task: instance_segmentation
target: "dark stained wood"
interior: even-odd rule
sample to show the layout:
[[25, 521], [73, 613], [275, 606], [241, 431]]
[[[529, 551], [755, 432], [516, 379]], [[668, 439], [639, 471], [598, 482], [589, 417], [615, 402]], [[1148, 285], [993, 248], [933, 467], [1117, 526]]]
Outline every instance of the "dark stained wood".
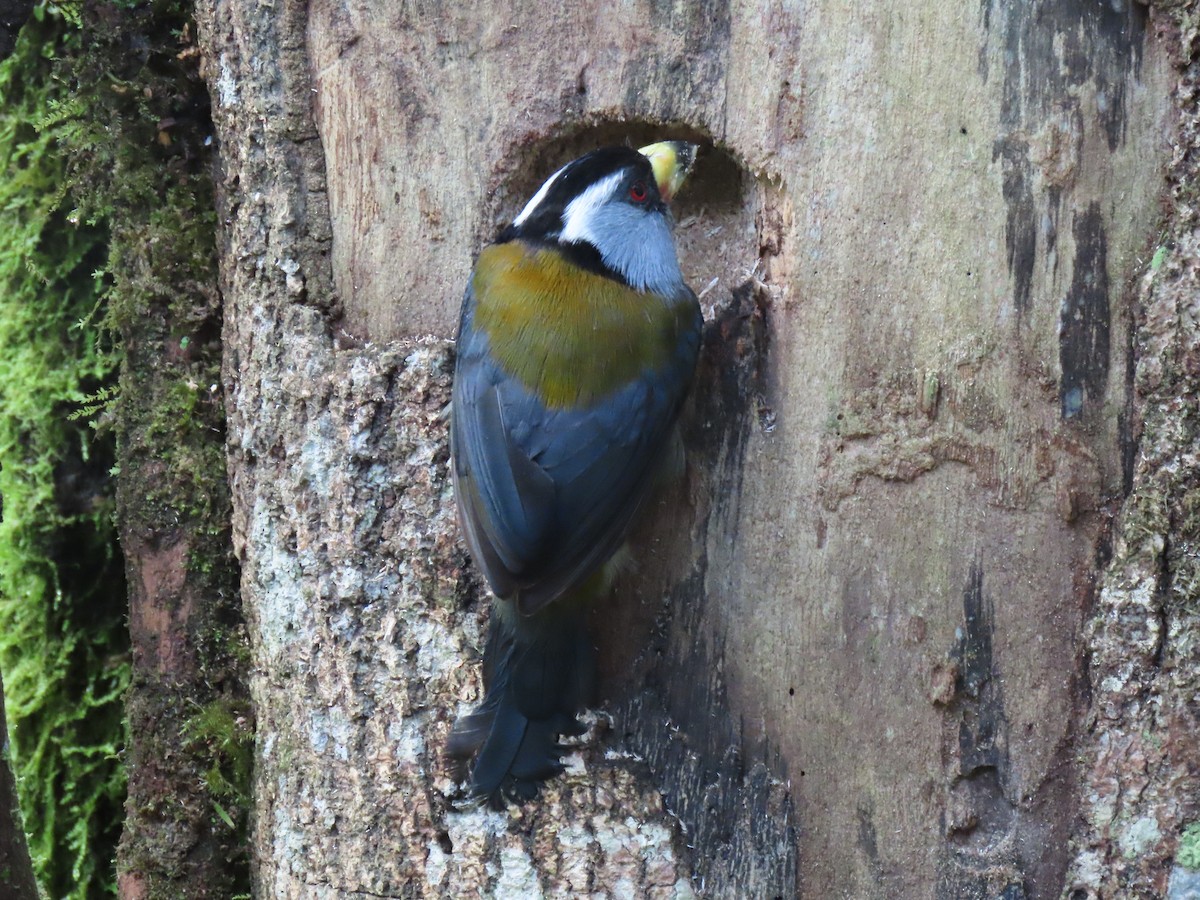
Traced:
[[3, 684], [0, 678], [0, 895], [11, 900], [37, 900], [38, 892], [21, 818], [14, 776], [10, 761], [10, 747], [4, 707]]

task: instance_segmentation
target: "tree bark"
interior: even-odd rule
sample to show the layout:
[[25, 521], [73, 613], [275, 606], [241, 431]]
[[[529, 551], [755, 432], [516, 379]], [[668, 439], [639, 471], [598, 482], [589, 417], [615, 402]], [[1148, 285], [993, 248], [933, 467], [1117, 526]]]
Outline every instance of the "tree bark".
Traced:
[[10, 900], [38, 900], [38, 891], [23, 827], [14, 777], [10, 761], [10, 747], [4, 707], [3, 684], [0, 677], [0, 894]]
[[123, 900], [229, 898], [249, 889], [247, 841], [253, 725], [243, 675], [246, 636], [240, 622], [237, 567], [231, 549], [223, 412], [219, 387], [222, 351], [211, 184], [211, 128], [207, 120], [207, 86], [200, 77], [186, 4], [93, 4], [83, 11], [90, 65], [79, 70], [127, 86], [114, 92], [105, 151], [116, 171], [95, 173], [96, 164], [81, 150], [80, 170], [105, 182], [97, 188], [109, 237], [106, 274], [113, 282], [107, 322], [119, 330], [122, 349], [118, 399], [113, 408], [119, 464], [116, 517], [128, 586], [131, 675], [125, 708], [129, 736], [123, 760], [128, 778], [124, 824], [117, 852], [117, 885]]
[[1112, 559], [1101, 582], [1094, 614], [1086, 632], [1091, 700], [1080, 750], [1084, 780], [1069, 880], [1070, 898], [1167, 897], [1180, 900], [1200, 895], [1200, 855], [1179, 856], [1181, 830], [1200, 820], [1200, 610], [1200, 522], [1195, 513], [1200, 487], [1200, 465], [1195, 456], [1198, 429], [1196, 397], [1200, 395], [1200, 319], [1198, 315], [1200, 234], [1196, 221], [1195, 189], [1200, 180], [1197, 159], [1199, 135], [1196, 4], [1183, 4], [1158, 18], [1180, 80], [1174, 92], [1177, 121], [1165, 219], [1149, 266], [1137, 286], [1137, 362], [1132, 384], [1140, 437], [1130, 493], [1116, 519]]
[[[709, 896], [1056, 897], [1067, 887], [1071, 829], [1081, 806], [1075, 753], [1089, 720], [1083, 635], [1109, 548], [1111, 513], [1135, 478], [1132, 285], [1156, 220], [1172, 74], [1155, 13], [1126, 3], [838, 4], [573, 5], [565, 10], [518, 2], [477, 15], [459, 6], [205, 0], [199, 10], [222, 158], [224, 336], [235, 541], [252, 635], [259, 737], [256, 783], [255, 881], [262, 896], [556, 895]], [[454, 318], [473, 254], [558, 164], [601, 142], [696, 137], [711, 145], [676, 209], [684, 270], [706, 303], [705, 351], [687, 422], [689, 479], [636, 534], [638, 565], [597, 618], [609, 732], [599, 726], [539, 802], [501, 814], [458, 808], [439, 751], [454, 714], [477, 698], [485, 601], [454, 532], [444, 425]]]

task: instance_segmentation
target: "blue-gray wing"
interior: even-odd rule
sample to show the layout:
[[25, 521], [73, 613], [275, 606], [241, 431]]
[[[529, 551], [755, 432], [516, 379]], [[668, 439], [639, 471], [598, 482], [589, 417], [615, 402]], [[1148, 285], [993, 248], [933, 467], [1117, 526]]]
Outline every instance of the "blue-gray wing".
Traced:
[[460, 323], [452, 411], [452, 457], [460, 520], [472, 554], [498, 596], [516, 600], [522, 613], [531, 614], [584, 580], [619, 547], [656, 474], [694, 370], [702, 322], [696, 305], [693, 327], [684, 333], [676, 355], [658, 370], [646, 373], [587, 408], [551, 409], [521, 383], [504, 372], [489, 352], [487, 335], [473, 326], [473, 299], [468, 288]]

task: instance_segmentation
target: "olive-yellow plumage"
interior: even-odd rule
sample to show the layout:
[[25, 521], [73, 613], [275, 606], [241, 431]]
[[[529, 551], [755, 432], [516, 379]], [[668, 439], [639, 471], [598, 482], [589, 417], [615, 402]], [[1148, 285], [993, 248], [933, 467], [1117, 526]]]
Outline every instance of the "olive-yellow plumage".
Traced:
[[469, 793], [496, 802], [535, 796], [538, 782], [561, 769], [557, 736], [577, 731], [576, 713], [587, 701], [592, 665], [583, 612], [608, 589], [604, 566], [621, 545], [664, 460], [697, 359], [701, 322], [697, 300], [680, 273], [664, 199], [677, 190], [693, 159], [692, 146], [669, 142], [636, 151], [622, 147], [596, 150], [557, 171], [495, 242], [480, 253], [464, 298], [458, 340], [451, 423], [452, 463], [460, 522], [471, 554], [497, 597], [484, 662], [485, 699], [479, 709], [457, 721], [447, 749], [450, 757], [472, 762]]
[[504, 369], [553, 409], [593, 405], [647, 369], [659, 369], [674, 356], [685, 333], [694, 326], [694, 310], [689, 300], [649, 295], [572, 264], [554, 250], [515, 241], [487, 247], [478, 258], [471, 284], [476, 301], [475, 326], [489, 332], [492, 355]]

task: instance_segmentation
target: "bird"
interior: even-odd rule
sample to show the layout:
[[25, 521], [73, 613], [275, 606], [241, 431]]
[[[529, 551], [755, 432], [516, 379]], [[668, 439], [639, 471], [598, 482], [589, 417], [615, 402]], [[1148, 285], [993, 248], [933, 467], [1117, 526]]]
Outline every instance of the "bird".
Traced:
[[703, 322], [698, 300], [681, 275], [669, 206], [695, 162], [698, 146], [681, 141], [663, 141], [640, 148], [609, 146], [593, 150], [555, 171], [490, 245], [479, 253], [464, 295], [459, 324], [450, 411], [451, 470], [459, 524], [471, 556], [495, 595], [483, 660], [484, 700], [454, 723], [445, 750], [461, 779], [469, 778], [466, 797], [498, 808], [535, 799], [543, 781], [563, 771], [561, 736], [583, 734], [577, 715], [586, 707], [593, 681], [594, 649], [586, 627], [587, 611], [609, 593], [619, 553], [638, 512], [672, 466], [678, 469], [676, 423], [695, 372]]

